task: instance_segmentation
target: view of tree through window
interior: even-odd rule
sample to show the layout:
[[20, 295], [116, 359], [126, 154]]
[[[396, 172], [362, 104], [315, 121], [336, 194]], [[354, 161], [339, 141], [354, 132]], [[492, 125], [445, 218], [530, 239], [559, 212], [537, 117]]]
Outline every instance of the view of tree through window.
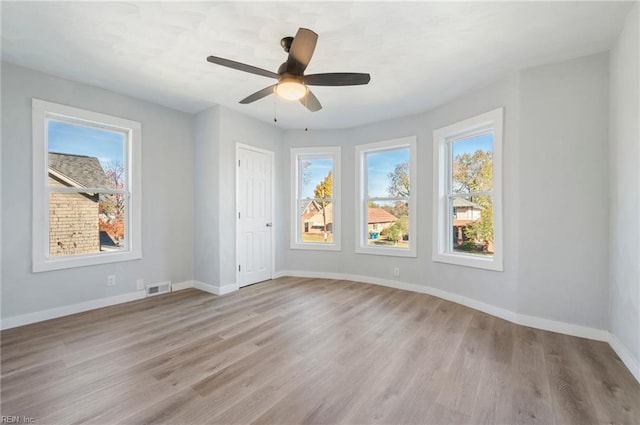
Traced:
[[333, 211], [334, 206], [333, 193], [333, 158], [317, 158], [300, 156], [299, 161], [299, 191], [298, 198], [300, 227], [300, 237], [302, 242], [333, 243], [334, 216]]
[[409, 170], [410, 148], [400, 148], [381, 151], [368, 152], [366, 156], [367, 200], [367, 244], [371, 246], [379, 246], [405, 248], [409, 248], [409, 203], [410, 191]]
[[121, 251], [126, 249], [126, 213], [127, 215], [125, 153], [126, 137], [124, 133], [105, 129], [97, 126], [85, 125], [50, 118], [47, 122], [48, 157], [47, 162], [49, 201], [49, 256], [63, 256], [93, 253], [104, 251]]
[[494, 238], [492, 189], [493, 191], [493, 133], [486, 133], [477, 136], [456, 140], [451, 143], [451, 155], [452, 161], [449, 200], [449, 208], [452, 218], [452, 247], [454, 251], [480, 255], [492, 255]]

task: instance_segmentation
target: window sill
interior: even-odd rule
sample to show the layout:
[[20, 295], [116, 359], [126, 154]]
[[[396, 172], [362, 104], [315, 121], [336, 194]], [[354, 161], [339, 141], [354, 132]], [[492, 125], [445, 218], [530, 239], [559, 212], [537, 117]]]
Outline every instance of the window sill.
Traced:
[[432, 259], [434, 262], [438, 262], [469, 267], [502, 272], [504, 271], [502, 261], [498, 259], [494, 256], [493, 258], [486, 258], [463, 254], [445, 253], [437, 253], [439, 254], [434, 254]]
[[291, 244], [290, 249], [295, 250], [308, 250], [329, 251], [341, 251], [341, 248], [339, 244], [335, 244], [315, 243], [310, 242], [308, 243], [295, 243]]
[[72, 268], [104, 264], [141, 259], [143, 254], [139, 251], [129, 251], [127, 252], [105, 253], [89, 255], [82, 255], [53, 258], [39, 260], [35, 260], [33, 264], [33, 271], [34, 273]]
[[360, 254], [384, 256], [409, 257], [416, 257], [417, 255], [415, 249], [393, 248], [364, 247], [356, 247], [355, 253]]

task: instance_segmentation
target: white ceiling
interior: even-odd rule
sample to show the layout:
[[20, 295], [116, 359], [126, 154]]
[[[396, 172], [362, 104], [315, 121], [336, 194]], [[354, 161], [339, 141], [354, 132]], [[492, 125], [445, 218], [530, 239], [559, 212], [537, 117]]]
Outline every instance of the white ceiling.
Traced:
[[[284, 128], [334, 128], [347, 127], [425, 111], [468, 91], [522, 68], [579, 56], [608, 49], [617, 35], [632, 3], [609, 2], [465, 2], [356, 2], [224, 2], [154, 2], [132, 3], [91, 2], [12, 2], [2, 1], [2, 60], [137, 97], [191, 113], [219, 104], [271, 123], [277, 109], [278, 125]], [[297, 27], [308, 27], [319, 34], [318, 45], [306, 73], [343, 72], [369, 72], [372, 78], [369, 86], [312, 88], [325, 108], [315, 113], [308, 112], [297, 102], [287, 102], [271, 96], [249, 105], [237, 104], [240, 99], [275, 82], [270, 79], [225, 68], [205, 62], [208, 55], [215, 55], [275, 71], [287, 56], [278, 43], [282, 37], [296, 34]]]

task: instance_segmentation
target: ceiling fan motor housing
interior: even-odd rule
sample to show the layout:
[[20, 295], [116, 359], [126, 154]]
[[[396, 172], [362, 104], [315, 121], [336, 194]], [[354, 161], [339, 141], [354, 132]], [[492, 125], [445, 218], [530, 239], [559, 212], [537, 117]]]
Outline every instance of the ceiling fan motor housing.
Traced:
[[290, 37], [286, 37], [282, 38], [280, 43], [286, 53], [289, 53], [294, 37], [288, 36]]

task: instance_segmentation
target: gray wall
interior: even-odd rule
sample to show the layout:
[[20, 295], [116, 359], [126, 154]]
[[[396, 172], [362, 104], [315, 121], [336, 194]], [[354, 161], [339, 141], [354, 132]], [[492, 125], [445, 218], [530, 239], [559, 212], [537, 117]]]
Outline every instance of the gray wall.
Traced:
[[636, 363], [640, 363], [640, 231], [639, 225], [640, 215], [640, 148], [639, 67], [639, 7], [637, 3], [628, 17], [624, 28], [611, 53], [610, 154], [610, 196], [611, 210], [610, 233], [610, 321], [611, 331], [635, 358]]
[[521, 313], [604, 329], [608, 328], [607, 305], [602, 301], [608, 298], [608, 204], [608, 54], [604, 53], [523, 71], [521, 75], [521, 95], [520, 229], [518, 253], [520, 258], [518, 309]]
[[193, 171], [194, 181], [194, 264], [194, 279], [201, 282], [218, 283], [220, 271], [220, 246], [217, 238], [219, 223], [219, 159], [220, 107], [214, 107], [197, 114], [195, 118], [194, 157]]
[[[287, 131], [284, 138], [285, 147], [332, 145], [342, 145], [343, 207], [343, 252], [285, 251], [279, 270], [295, 270], [351, 274], [430, 286], [515, 312], [601, 329], [608, 329], [607, 306], [603, 301], [607, 298], [608, 251], [607, 162], [608, 96], [608, 55], [604, 53], [557, 64], [524, 71], [426, 113], [340, 131], [309, 132]], [[504, 273], [432, 262], [432, 130], [501, 106], [505, 107], [505, 132], [503, 149]], [[418, 258], [374, 256], [354, 253], [355, 233], [354, 145], [398, 137], [416, 134], [418, 143]], [[290, 186], [288, 176], [279, 188], [286, 193], [282, 207], [287, 209]], [[392, 277], [393, 267], [401, 267], [400, 278]]]
[[[175, 282], [192, 279], [193, 269], [193, 175], [191, 171], [193, 160], [193, 125], [191, 116], [109, 91], [58, 78], [6, 63], [2, 63], [2, 193], [2, 318], [64, 306], [135, 291], [137, 278], [142, 278], [151, 283], [171, 280]], [[142, 162], [142, 209], [143, 259], [118, 263], [39, 273], [31, 273], [32, 219], [32, 146], [31, 101], [32, 97], [122, 117], [141, 122], [143, 135]], [[107, 274], [116, 274], [117, 286], [106, 287]]]
[[[222, 107], [216, 107], [204, 111], [196, 116], [194, 179], [196, 187], [196, 195], [194, 200], [196, 231], [194, 237], [195, 254], [194, 271], [194, 280], [218, 287], [236, 283], [236, 257], [235, 181], [236, 171], [235, 164], [236, 142], [275, 152], [276, 179], [282, 178], [278, 173], [283, 166], [282, 143], [282, 131], [276, 127]], [[277, 211], [273, 229], [275, 236], [284, 225], [282, 216]], [[282, 201], [280, 191], [275, 191], [275, 205], [280, 205]], [[276, 238], [276, 254], [282, 251], [282, 246]]]
[[[498, 107], [505, 106], [505, 191], [511, 191], [517, 181], [518, 145], [518, 89], [516, 77], [511, 77], [491, 85], [430, 112], [346, 130], [312, 132], [289, 131], [285, 133], [285, 147], [342, 145], [342, 252], [287, 250], [283, 264], [278, 265], [285, 270], [303, 270], [345, 273], [429, 286], [472, 298], [498, 307], [515, 310], [515, 288], [517, 273], [517, 259], [514, 254], [517, 241], [518, 199], [505, 195], [504, 207], [507, 219], [505, 232], [505, 272], [501, 273], [440, 263], [434, 263], [431, 259], [432, 243], [433, 130]], [[413, 191], [418, 197], [418, 218], [417, 258], [411, 258], [358, 254], [354, 252], [356, 235], [355, 210], [356, 206], [355, 169], [355, 145], [391, 139], [411, 135], [417, 136], [418, 189]], [[289, 175], [285, 183], [281, 184], [281, 190], [290, 193]], [[400, 277], [393, 277], [393, 267], [400, 267]]]

